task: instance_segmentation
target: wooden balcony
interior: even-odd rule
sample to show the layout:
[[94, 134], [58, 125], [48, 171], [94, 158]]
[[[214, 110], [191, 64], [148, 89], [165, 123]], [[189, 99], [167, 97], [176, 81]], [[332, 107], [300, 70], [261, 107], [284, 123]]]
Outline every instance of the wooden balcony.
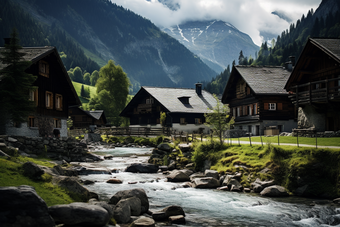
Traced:
[[321, 103], [327, 103], [331, 101], [340, 102], [340, 77], [337, 78], [322, 80], [294, 86], [290, 88], [290, 93], [289, 97], [293, 104], [297, 105], [297, 106], [301, 105]]

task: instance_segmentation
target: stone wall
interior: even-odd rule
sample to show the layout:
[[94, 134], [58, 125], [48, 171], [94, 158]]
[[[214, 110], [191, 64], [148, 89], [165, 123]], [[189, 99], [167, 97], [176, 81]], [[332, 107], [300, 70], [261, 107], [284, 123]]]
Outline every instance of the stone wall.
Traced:
[[88, 152], [87, 145], [83, 143], [77, 142], [75, 139], [66, 137], [55, 138], [45, 137], [36, 137], [14, 136], [9, 136], [0, 136], [4, 140], [6, 145], [9, 146], [14, 147], [19, 149], [20, 153], [24, 154], [33, 155], [45, 155], [53, 159], [64, 160], [68, 162], [75, 161], [86, 161], [86, 156]]

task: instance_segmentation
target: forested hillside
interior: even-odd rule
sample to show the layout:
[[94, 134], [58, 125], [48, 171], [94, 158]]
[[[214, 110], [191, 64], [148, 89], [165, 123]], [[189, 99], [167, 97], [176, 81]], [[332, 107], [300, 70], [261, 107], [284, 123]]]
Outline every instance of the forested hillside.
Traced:
[[[236, 64], [243, 65], [271, 65], [275, 66], [279, 65], [283, 65], [290, 60], [288, 56], [295, 56], [297, 60], [309, 37], [325, 37], [340, 38], [340, 1], [334, 0], [323, 0], [318, 9], [314, 13], [311, 9], [306, 16], [302, 15], [301, 19], [297, 20], [296, 23], [292, 23], [289, 28], [284, 31], [274, 40], [269, 45], [267, 42], [263, 43], [256, 59], [249, 58], [243, 55], [242, 51], [241, 51], [238, 59], [236, 59]], [[204, 82], [204, 88], [210, 92], [218, 94], [222, 94], [225, 86], [229, 77], [220, 74], [210, 82]]]
[[8, 38], [13, 28], [18, 29], [21, 46], [44, 46], [49, 45], [57, 47], [58, 51], [68, 53], [66, 54], [62, 54], [62, 59], [64, 64], [67, 69], [77, 66], [92, 72], [94, 70], [99, 69], [99, 65], [84, 55], [84, 51], [72, 40], [66, 36], [65, 32], [64, 32], [54, 24], [47, 26], [44, 24], [39, 23], [13, 1], [5, 0], [1, 0], [0, 15], [0, 46], [4, 46], [4, 42], [3, 38]]
[[[117, 64], [121, 65], [133, 85], [134, 92], [138, 90], [140, 86], [146, 85], [153, 86], [182, 87], [193, 87], [196, 81], [209, 80], [216, 74], [196, 56], [176, 40], [160, 30], [148, 20], [107, 0], [84, 0], [80, 1], [70, 0], [51, 1], [39, 0], [3, 0], [7, 4], [16, 2], [25, 10], [18, 10], [18, 7], [6, 7], [0, 16], [8, 29], [0, 33], [3, 36], [8, 36], [10, 27], [17, 27], [23, 45], [50, 45], [57, 46], [59, 52], [63, 52], [66, 59], [63, 59], [68, 70], [77, 66], [90, 73], [95, 69], [99, 70], [99, 66], [93, 67], [88, 63], [76, 63], [79, 53], [70, 48], [71, 42], [64, 43], [65, 39], [72, 40], [85, 51], [86, 55], [96, 62], [101, 66], [105, 65], [111, 58]], [[21, 18], [12, 22], [9, 17]], [[23, 16], [23, 12], [30, 14]], [[19, 11], [21, 15], [17, 17]]]

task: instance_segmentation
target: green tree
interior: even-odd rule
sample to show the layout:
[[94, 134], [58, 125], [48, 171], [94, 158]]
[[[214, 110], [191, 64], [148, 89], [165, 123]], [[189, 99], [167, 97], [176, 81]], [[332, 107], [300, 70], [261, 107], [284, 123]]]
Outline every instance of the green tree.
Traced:
[[97, 81], [99, 77], [99, 72], [96, 70], [92, 72], [90, 79], [90, 84], [93, 86], [95, 86]]
[[73, 79], [74, 77], [73, 81], [81, 83], [83, 83], [83, 75], [82, 71], [80, 67], [75, 67], [74, 71], [73, 72], [73, 76], [74, 74]]
[[[123, 70], [121, 66], [115, 65], [113, 61], [109, 60], [107, 65], [103, 66], [100, 70], [99, 75], [96, 85], [97, 89], [97, 95], [91, 104], [89, 103], [90, 108], [97, 105], [102, 106], [105, 102], [106, 115], [108, 119], [113, 125], [118, 126], [122, 123], [122, 118], [118, 116], [126, 105], [126, 101], [129, 93], [129, 80], [126, 74]], [[103, 91], [107, 91], [104, 94]]]
[[26, 122], [29, 116], [34, 110], [34, 102], [29, 100], [29, 93], [36, 89], [33, 84], [37, 77], [27, 73], [25, 71], [32, 62], [24, 61], [25, 52], [20, 51], [22, 48], [19, 43], [20, 43], [16, 29], [13, 29], [11, 36], [10, 43], [5, 45], [5, 48], [1, 51], [0, 58], [0, 62], [5, 66], [0, 71], [0, 107], [1, 105], [0, 118], [1, 120], [0, 125], [4, 126], [7, 121], [10, 121], [19, 123]]
[[230, 129], [230, 127], [234, 122], [233, 118], [230, 118], [229, 113], [230, 111], [228, 106], [222, 104], [218, 99], [216, 95], [213, 95], [217, 102], [217, 105], [214, 107], [212, 112], [211, 113], [207, 113], [205, 114], [206, 122], [205, 124], [209, 126], [213, 132], [214, 134], [218, 135], [220, 142], [221, 146], [223, 143], [223, 133], [228, 129]]
[[83, 81], [86, 85], [90, 85], [90, 73], [86, 72], [83, 77]]
[[86, 97], [84, 86], [83, 84], [81, 87], [80, 96], [82, 97]]
[[243, 52], [241, 49], [238, 60], [240, 61], [238, 61], [239, 65], [243, 65], [244, 63], [244, 57]]

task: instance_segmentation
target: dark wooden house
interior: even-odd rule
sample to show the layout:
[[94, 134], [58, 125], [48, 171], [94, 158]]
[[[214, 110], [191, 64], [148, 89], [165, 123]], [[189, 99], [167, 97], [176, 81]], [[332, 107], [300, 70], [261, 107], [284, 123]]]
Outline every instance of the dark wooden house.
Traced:
[[94, 126], [99, 127], [106, 126], [107, 122], [105, 115], [103, 110], [86, 111], [76, 106], [74, 107], [70, 107], [69, 110], [69, 115], [73, 121], [73, 128], [89, 128], [90, 126]]
[[296, 126], [296, 121], [294, 121], [294, 107], [288, 97], [288, 93], [284, 88], [285, 85], [290, 75], [289, 71], [282, 67], [269, 67], [247, 66], [233, 66], [231, 74], [222, 96], [222, 103], [228, 104], [232, 115], [235, 119], [235, 128], [247, 131], [253, 135], [257, 135], [272, 134], [272, 128], [275, 127], [277, 129], [275, 134], [281, 131], [291, 132]]
[[[67, 136], [67, 128], [68, 106], [81, 105], [80, 101], [70, 79], [57, 51], [55, 47], [45, 46], [47, 47], [23, 47], [20, 51], [25, 53], [24, 60], [31, 61], [31, 65], [26, 70], [26, 72], [37, 76], [36, 80], [33, 84], [37, 89], [29, 93], [30, 100], [35, 102], [36, 106], [35, 110], [28, 118], [27, 124], [22, 124], [18, 125], [14, 123], [10, 123], [6, 125], [5, 133], [8, 135], [32, 136], [31, 137], [39, 136], [38, 125], [43, 121], [47, 124], [52, 124], [54, 129], [58, 129], [61, 136]], [[0, 67], [4, 67], [2, 64]]]
[[209, 92], [202, 90], [202, 84], [198, 83], [195, 89], [168, 88], [150, 87], [143, 86], [120, 114], [120, 116], [126, 117], [130, 119], [130, 126], [133, 127], [141, 126], [146, 127], [162, 127], [160, 123], [160, 113], [162, 112], [166, 113], [166, 126], [170, 127], [178, 132], [198, 132], [209, 133], [209, 127], [205, 125], [204, 126], [205, 120], [204, 114], [210, 112], [216, 105], [216, 99]]
[[318, 38], [310, 38], [304, 48], [289, 79], [284, 87], [290, 94], [290, 98], [298, 111], [298, 124], [299, 128], [304, 129], [309, 128], [318, 131], [336, 131], [340, 130], [340, 39]]

